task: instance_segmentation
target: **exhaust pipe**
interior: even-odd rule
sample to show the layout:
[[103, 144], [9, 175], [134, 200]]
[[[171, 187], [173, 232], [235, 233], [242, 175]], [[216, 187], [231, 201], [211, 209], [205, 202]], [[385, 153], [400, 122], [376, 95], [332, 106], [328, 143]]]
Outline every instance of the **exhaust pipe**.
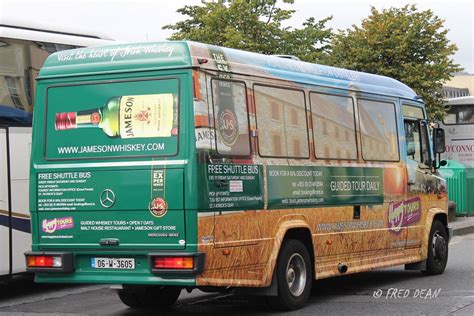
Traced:
[[341, 273], [346, 273], [348, 269], [347, 265], [343, 264], [344, 263], [339, 263], [338, 266], [338, 271]]

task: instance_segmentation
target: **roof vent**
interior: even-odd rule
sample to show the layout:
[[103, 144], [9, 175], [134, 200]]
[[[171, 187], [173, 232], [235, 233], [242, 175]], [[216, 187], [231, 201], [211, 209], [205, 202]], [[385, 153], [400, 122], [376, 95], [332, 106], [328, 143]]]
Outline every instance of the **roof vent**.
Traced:
[[299, 61], [301, 61], [300, 58], [296, 57], [298, 56], [290, 55], [271, 55], [273, 56], [281, 58], [289, 59]]

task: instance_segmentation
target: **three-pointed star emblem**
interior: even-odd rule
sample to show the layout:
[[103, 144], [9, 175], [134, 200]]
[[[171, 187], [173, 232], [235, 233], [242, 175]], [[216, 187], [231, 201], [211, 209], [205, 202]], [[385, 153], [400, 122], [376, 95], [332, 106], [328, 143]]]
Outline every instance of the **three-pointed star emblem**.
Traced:
[[100, 201], [101, 205], [105, 208], [109, 208], [111, 207], [115, 204], [116, 196], [115, 198], [115, 193], [110, 189], [106, 189], [102, 191], [100, 195]]

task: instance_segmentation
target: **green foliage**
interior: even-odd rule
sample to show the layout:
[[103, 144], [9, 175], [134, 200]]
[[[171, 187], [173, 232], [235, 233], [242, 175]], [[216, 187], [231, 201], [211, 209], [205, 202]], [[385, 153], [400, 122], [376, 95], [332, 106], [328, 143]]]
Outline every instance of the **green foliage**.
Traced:
[[341, 30], [332, 40], [332, 54], [329, 61], [332, 65], [345, 68], [388, 76], [400, 80], [415, 90], [417, 94], [421, 96], [426, 103], [430, 119], [441, 119], [445, 112], [442, 97], [442, 84], [450, 78], [452, 73], [463, 70], [450, 58], [457, 49], [456, 45], [450, 43], [446, 36], [448, 31], [444, 28], [444, 21], [434, 15], [431, 10], [420, 11], [413, 5], [400, 8], [390, 8], [380, 12], [372, 7], [370, 16], [362, 21], [361, 27], [353, 25], [351, 29]]
[[[387, 76], [400, 80], [414, 89], [426, 102], [430, 119], [441, 119], [445, 113], [442, 97], [442, 84], [450, 78], [452, 73], [463, 70], [451, 58], [457, 47], [449, 42], [443, 20], [434, 15], [431, 10], [420, 11], [413, 5], [379, 11], [372, 7], [370, 16], [363, 20], [360, 27], [353, 25], [351, 29], [340, 31], [336, 36], [325, 24], [333, 18], [329, 17], [318, 21], [311, 17], [307, 19], [299, 29], [284, 26], [295, 11], [278, 8], [276, 0], [234, 0], [213, 2], [195, 6], [185, 6], [177, 11], [190, 18], [162, 28], [174, 30], [170, 40], [192, 40], [205, 43], [268, 54], [294, 55], [305, 61], [331, 64], [335, 66]], [[293, 4], [295, 0], [283, 0], [284, 3]]]
[[[303, 24], [302, 28], [293, 28], [284, 26], [283, 23], [291, 18], [295, 10], [287, 10], [277, 7], [277, 0], [235, 0], [227, 3], [221, 2], [215, 2], [197, 6], [185, 6], [177, 11], [190, 18], [171, 25], [167, 25], [162, 28], [177, 31], [169, 38], [173, 40], [190, 40], [266, 54], [281, 54], [294, 55], [305, 61], [317, 62], [326, 57], [329, 50], [329, 43], [333, 33], [325, 25], [332, 17], [317, 21], [313, 18], [308, 18]], [[283, 0], [284, 3], [294, 4], [294, 0]]]

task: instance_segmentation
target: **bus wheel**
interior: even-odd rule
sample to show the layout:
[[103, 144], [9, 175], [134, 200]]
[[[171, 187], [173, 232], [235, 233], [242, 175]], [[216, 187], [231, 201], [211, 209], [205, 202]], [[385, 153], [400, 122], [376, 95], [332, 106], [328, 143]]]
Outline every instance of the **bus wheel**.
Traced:
[[121, 301], [126, 305], [133, 308], [160, 307], [170, 307], [176, 302], [181, 292], [181, 288], [170, 286], [132, 286], [124, 285], [122, 290], [118, 290], [118, 295]]
[[434, 219], [430, 232], [428, 246], [428, 256], [426, 264], [426, 269], [421, 272], [428, 275], [434, 275], [443, 273], [447, 264], [448, 256], [448, 239], [445, 227], [440, 221]]
[[301, 241], [293, 239], [289, 239], [284, 242], [281, 249], [277, 260], [277, 264], [275, 272], [278, 284], [278, 296], [272, 296], [268, 297], [268, 302], [272, 308], [283, 310], [295, 310], [303, 307], [310, 295], [313, 275], [312, 270], [310, 257], [307, 249]]

